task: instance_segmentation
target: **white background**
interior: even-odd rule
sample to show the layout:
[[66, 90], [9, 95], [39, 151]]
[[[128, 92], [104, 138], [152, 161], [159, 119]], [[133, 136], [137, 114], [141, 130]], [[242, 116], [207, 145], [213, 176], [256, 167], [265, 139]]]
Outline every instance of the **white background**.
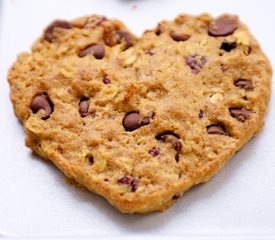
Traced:
[[[162, 213], [154, 213], [147, 215], [129, 215], [120, 213], [112, 207], [102, 198], [92, 193], [82, 191], [64, 183], [63, 175], [53, 166], [32, 155], [30, 150], [24, 146], [24, 132], [22, 126], [15, 117], [9, 99], [9, 89], [6, 79], [7, 71], [19, 52], [29, 51], [31, 45], [48, 23], [57, 18], [72, 19], [83, 15], [100, 14], [121, 19], [135, 34], [140, 35], [145, 29], [154, 27], [160, 19], [172, 19], [181, 12], [196, 14], [208, 12], [216, 16], [224, 12], [239, 14], [242, 21], [248, 24], [252, 32], [260, 42], [271, 61], [275, 67], [275, 1], [263, 0], [241, 0], [235, 1], [223, 0], [46, 0], [2, 0], [0, 7], [0, 140], [0, 235], [21, 237], [36, 236], [125, 236], [129, 235], [166, 236], [255, 236], [275, 236], [275, 120], [275, 99], [271, 98], [270, 109], [267, 115], [265, 128], [239, 152], [231, 160], [211, 181], [190, 190], [170, 209]], [[136, 8], [132, 9], [133, 4]]]

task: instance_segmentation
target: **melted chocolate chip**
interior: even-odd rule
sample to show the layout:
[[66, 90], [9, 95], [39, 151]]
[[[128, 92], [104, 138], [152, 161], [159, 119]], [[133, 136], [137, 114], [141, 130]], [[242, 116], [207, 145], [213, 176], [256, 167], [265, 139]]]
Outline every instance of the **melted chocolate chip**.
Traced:
[[44, 120], [48, 119], [53, 111], [53, 105], [47, 94], [43, 93], [44, 94], [37, 95], [34, 97], [31, 103], [30, 107], [33, 113], [37, 113], [41, 109], [45, 111], [45, 116], [41, 118]]
[[245, 122], [249, 117], [251, 115], [251, 111], [244, 108], [230, 108], [229, 110], [232, 117], [236, 118], [237, 120], [241, 122]]
[[117, 34], [119, 35], [121, 39], [125, 41], [125, 46], [124, 50], [128, 49], [128, 48], [133, 46], [133, 40], [130, 34], [129, 33], [122, 30], [117, 30]]
[[207, 133], [210, 134], [226, 135], [228, 135], [228, 134], [225, 130], [223, 126], [219, 125], [211, 125], [207, 127]]
[[142, 126], [147, 125], [150, 123], [150, 119], [152, 119], [154, 115], [150, 113], [145, 115], [142, 115], [136, 112], [130, 112], [124, 117], [123, 121], [123, 125], [126, 131], [133, 131], [137, 129]]
[[226, 39], [224, 40], [223, 41], [220, 48], [221, 49], [225, 51], [229, 52], [233, 49], [237, 47], [237, 43], [235, 42], [228, 42]]
[[91, 54], [97, 59], [101, 59], [103, 58], [105, 53], [105, 49], [103, 45], [101, 44], [93, 44], [88, 46], [84, 49], [79, 52], [78, 56], [82, 58], [83, 57], [84, 57], [89, 54]]
[[231, 34], [238, 28], [238, 24], [236, 19], [232, 16], [226, 15], [222, 16], [221, 16], [215, 20], [210, 23], [208, 27], [208, 32], [210, 36], [218, 37], [219, 36], [226, 36]]
[[149, 150], [149, 154], [154, 157], [156, 156], [160, 153], [160, 149], [158, 148], [151, 148], [153, 149]]
[[79, 112], [81, 116], [82, 117], [86, 117], [88, 115], [89, 105], [90, 104], [88, 99], [87, 98], [83, 98], [79, 103]]
[[246, 90], [253, 90], [253, 84], [249, 81], [245, 79], [237, 79], [239, 80], [235, 81], [234, 85], [240, 88], [242, 88]]
[[166, 133], [161, 134], [156, 137], [157, 139], [158, 140], [165, 143], [170, 143], [173, 147], [176, 152], [175, 158], [178, 163], [179, 158], [179, 154], [181, 149], [181, 143], [179, 141], [179, 137], [173, 133], [168, 132]]
[[111, 83], [110, 79], [105, 76], [104, 76], [103, 80], [102, 80], [104, 84], [110, 84]]
[[185, 35], [187, 34], [178, 33], [173, 31], [171, 32], [170, 33], [170, 37], [175, 41], [185, 41], [189, 39], [190, 37], [190, 35]]
[[56, 20], [47, 27], [44, 32], [44, 39], [48, 41], [48, 42], [52, 42], [53, 38], [53, 32], [55, 28], [71, 29], [73, 26], [72, 24], [66, 21], [58, 20]]

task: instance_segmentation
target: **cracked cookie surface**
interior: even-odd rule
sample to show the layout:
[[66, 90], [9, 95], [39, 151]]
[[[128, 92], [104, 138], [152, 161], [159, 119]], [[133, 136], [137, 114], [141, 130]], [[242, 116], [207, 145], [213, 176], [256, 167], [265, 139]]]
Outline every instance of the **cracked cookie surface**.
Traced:
[[69, 22], [58, 20], [48, 26], [41, 37], [33, 44], [31, 53], [21, 53], [10, 70], [8, 77], [11, 89], [11, 97], [16, 115], [24, 125], [26, 133], [26, 145], [43, 158], [51, 160], [65, 175], [90, 190], [103, 196], [120, 211], [131, 213], [145, 213], [157, 210], [164, 210], [175, 202], [181, 194], [194, 185], [207, 181], [262, 127], [269, 100], [272, 70], [268, 61], [257, 42], [243, 23], [235, 16], [226, 14], [214, 19], [208, 13], [197, 16], [180, 15], [173, 21], [161, 21], [154, 30], [148, 30], [138, 39], [119, 21], [99, 16], [87, 16]]

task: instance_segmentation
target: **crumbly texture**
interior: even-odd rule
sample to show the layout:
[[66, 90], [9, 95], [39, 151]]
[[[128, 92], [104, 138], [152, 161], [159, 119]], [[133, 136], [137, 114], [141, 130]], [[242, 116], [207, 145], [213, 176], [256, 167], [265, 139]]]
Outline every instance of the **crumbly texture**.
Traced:
[[56, 21], [47, 28], [42, 36], [33, 44], [31, 53], [21, 53], [9, 71], [8, 78], [11, 89], [11, 98], [16, 115], [23, 123], [26, 133], [26, 145], [43, 158], [50, 160], [69, 178], [93, 192], [103, 196], [120, 211], [130, 213], [145, 213], [157, 210], [163, 210], [170, 206], [187, 190], [192, 186], [207, 181], [262, 127], [269, 100], [272, 70], [268, 61], [257, 42], [245, 25], [240, 22], [236, 16], [223, 15], [218, 22], [206, 13], [198, 16], [180, 15], [173, 21], [161, 21], [155, 29], [146, 31], [139, 39], [130, 33], [122, 23], [116, 20], [110, 20], [100, 16], [87, 16], [68, 22]]

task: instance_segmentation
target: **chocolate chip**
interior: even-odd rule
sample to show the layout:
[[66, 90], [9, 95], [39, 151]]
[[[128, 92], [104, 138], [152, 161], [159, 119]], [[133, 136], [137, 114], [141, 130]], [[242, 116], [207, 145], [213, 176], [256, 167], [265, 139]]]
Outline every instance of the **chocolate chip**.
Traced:
[[94, 29], [99, 26], [100, 26], [109, 20], [104, 16], [96, 15], [98, 16], [94, 15], [86, 19], [86, 21], [82, 24], [78, 24], [76, 25], [79, 29], [80, 28]]
[[175, 41], [185, 41], [189, 39], [190, 37], [190, 35], [185, 35], [187, 34], [178, 33], [173, 31], [171, 32], [170, 33], [170, 37]]
[[200, 110], [199, 115], [200, 120], [202, 117], [203, 119], [204, 113], [204, 111], [202, 110]]
[[104, 16], [98, 16], [94, 23], [94, 26], [99, 26], [103, 23], [109, 20]]
[[94, 118], [96, 117], [96, 111], [92, 111], [94, 112], [91, 112], [91, 117]]
[[86, 117], [88, 115], [89, 105], [90, 104], [88, 99], [87, 98], [83, 98], [79, 103], [79, 112], [81, 116], [82, 117]]
[[148, 50], [144, 53], [151, 56], [153, 56], [155, 54], [152, 50]]
[[88, 156], [87, 154], [87, 158], [90, 164], [93, 165], [94, 163], [94, 157], [93, 156], [89, 154]]
[[185, 58], [185, 62], [187, 66], [188, 65], [191, 69], [192, 73], [196, 74], [200, 72], [200, 71], [203, 67], [207, 61], [207, 60], [204, 56], [200, 57], [199, 56], [198, 54], [195, 54], [191, 55]]
[[132, 131], [140, 127], [141, 126], [140, 123], [142, 116], [140, 115], [136, 112], [132, 112], [132, 113], [127, 114], [123, 120], [123, 125], [126, 131]]
[[149, 150], [149, 154], [153, 156], [153, 157], [157, 156], [160, 152], [160, 149], [158, 148], [151, 148], [153, 149]]
[[174, 148], [176, 151], [176, 153], [175, 158], [178, 163], [179, 159], [179, 155], [181, 148], [181, 143], [178, 141], [179, 142], [175, 143]]
[[159, 36], [164, 30], [164, 28], [162, 24], [160, 23], [159, 23], [155, 31], [156, 35]]
[[[64, 148], [63, 148], [60, 146], [58, 146], [57, 149], [62, 155], [64, 152]], [[38, 146], [41, 147], [41, 144]]]
[[207, 133], [210, 134], [226, 135], [228, 135], [228, 134], [225, 130], [223, 126], [219, 125], [211, 125], [207, 127]]
[[228, 42], [226, 39], [224, 40], [223, 41], [220, 48], [221, 49], [225, 51], [229, 52], [233, 49], [237, 47], [237, 43], [235, 42]]
[[110, 84], [111, 82], [109, 78], [106, 77], [108, 76], [104, 76], [103, 80], [102, 80], [104, 84]]
[[47, 94], [43, 93], [39, 95], [37, 95], [35, 96], [32, 101], [30, 107], [33, 113], [37, 113], [41, 109], [45, 111], [45, 116], [41, 118], [44, 120], [48, 119], [53, 111], [53, 105]]
[[105, 49], [103, 45], [101, 44], [94, 44], [87, 46], [87, 47], [79, 52], [78, 56], [82, 58], [83, 57], [84, 57], [89, 54], [91, 54], [97, 59], [101, 59], [103, 58], [105, 53]]
[[46, 28], [44, 32], [44, 39], [48, 41], [48, 42], [52, 42], [53, 38], [53, 32], [55, 28], [71, 29], [73, 26], [72, 24], [66, 21], [58, 20], [55, 21]]
[[128, 48], [133, 46], [133, 40], [130, 34], [122, 30], [117, 30], [117, 34], [119, 35], [121, 39], [125, 41], [125, 46], [124, 50], [128, 49]]
[[191, 69], [192, 73], [196, 74], [199, 73], [200, 69], [196, 61], [196, 60], [191, 57], [187, 57], [185, 61], [185, 62]]
[[129, 177], [128, 176], [124, 176], [118, 179], [118, 183], [129, 185], [130, 185], [131, 188], [130, 188], [132, 192], [135, 192], [137, 190], [138, 186], [138, 179]]
[[200, 67], [202, 68], [205, 64], [207, 62], [207, 58], [203, 56], [202, 56], [200, 60]]
[[144, 115], [142, 115], [136, 112], [130, 112], [124, 117], [123, 121], [123, 125], [126, 131], [133, 131], [137, 129], [142, 126], [147, 125], [150, 123], [150, 119], [152, 119], [154, 115], [151, 114], [151, 113]]
[[130, 182], [131, 187], [131, 191], [134, 192], [137, 190], [138, 186], [138, 179], [133, 178]]
[[118, 183], [127, 184], [129, 184], [131, 180], [129, 177], [125, 176], [122, 177], [118, 179]]
[[227, 70], [228, 68], [229, 67], [224, 64], [222, 63], [221, 62], [220, 67], [223, 72]]
[[246, 90], [253, 90], [253, 84], [249, 81], [245, 79], [237, 79], [239, 80], [235, 81], [234, 85], [240, 88], [242, 88]]
[[237, 120], [241, 122], [245, 122], [249, 117], [251, 115], [251, 111], [244, 108], [230, 108], [229, 110], [232, 117], [236, 118]]
[[245, 48], [244, 53], [244, 54], [248, 56], [248, 54], [249, 56], [252, 51], [252, 48], [253, 47], [249, 46]]
[[170, 143], [173, 147], [175, 151], [176, 149], [176, 153], [175, 158], [178, 163], [179, 158], [179, 154], [181, 149], [181, 143], [179, 141], [179, 137], [173, 133], [169, 132], [161, 134], [156, 137], [157, 139], [158, 140], [165, 143]]
[[181, 195], [177, 194], [173, 196], [172, 199], [172, 200], [176, 200], [180, 198], [180, 196]]
[[226, 36], [231, 34], [238, 28], [238, 24], [236, 19], [232, 16], [226, 15], [222, 16], [221, 16], [215, 20], [210, 23], [208, 27], [208, 32], [210, 36], [218, 37], [219, 36]]

